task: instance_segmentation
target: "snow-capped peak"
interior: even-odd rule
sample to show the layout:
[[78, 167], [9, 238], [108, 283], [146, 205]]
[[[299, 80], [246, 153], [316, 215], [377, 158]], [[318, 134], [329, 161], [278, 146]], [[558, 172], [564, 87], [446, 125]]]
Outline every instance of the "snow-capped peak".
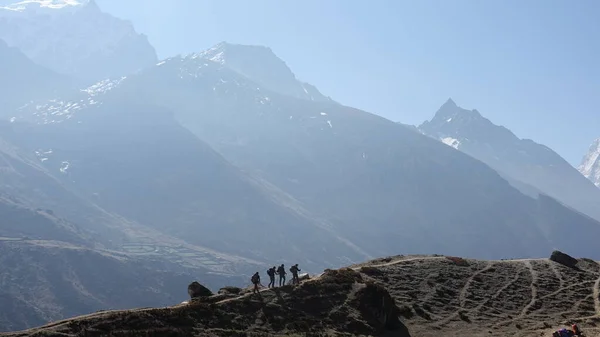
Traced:
[[595, 185], [600, 187], [600, 138], [594, 141], [591, 145], [587, 154], [583, 159], [581, 164], [578, 169], [585, 177], [592, 181]]
[[80, 8], [88, 4], [90, 0], [25, 0], [5, 6], [0, 6], [0, 9], [2, 9], [14, 12], [20, 12], [44, 10], [64, 10]]
[[[143, 35], [137, 33], [130, 22], [116, 18], [100, 9], [94, 0], [23, 0], [0, 8], [0, 39], [5, 41], [9, 46], [18, 48], [32, 61], [56, 72], [93, 83], [104, 78], [128, 75], [156, 63], [157, 59], [156, 52]], [[6, 0], [0, 0], [0, 4], [7, 4]]]

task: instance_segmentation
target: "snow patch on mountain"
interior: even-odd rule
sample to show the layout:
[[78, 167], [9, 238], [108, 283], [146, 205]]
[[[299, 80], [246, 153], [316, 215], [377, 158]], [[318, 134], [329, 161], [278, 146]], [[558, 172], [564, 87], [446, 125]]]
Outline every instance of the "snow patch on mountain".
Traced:
[[27, 0], [7, 5], [8, 6], [0, 6], [0, 9], [15, 12], [24, 12], [28, 11], [35, 12], [39, 12], [39, 10], [63, 10], [61, 11], [80, 8], [88, 3], [90, 1], [68, 0]]
[[460, 145], [461, 142], [457, 139], [450, 137], [445, 137], [440, 140], [443, 142], [443, 143], [456, 149], [458, 149]]
[[61, 123], [74, 117], [76, 113], [90, 106], [103, 104], [99, 97], [100, 96], [109, 92], [120, 85], [128, 77], [123, 77], [113, 80], [104, 80], [82, 90], [71, 99], [53, 99], [43, 102], [30, 102], [17, 110], [17, 116], [12, 117], [11, 121], [17, 120], [34, 122], [38, 124], [48, 124]]
[[68, 169], [70, 168], [70, 163], [67, 161], [63, 161], [59, 170], [60, 172], [64, 174], [68, 173]]
[[103, 94], [113, 89], [118, 86], [121, 82], [128, 77], [124, 76], [119, 79], [113, 80], [107, 79], [99, 82], [85, 89], [80, 90], [86, 93], [90, 96], [93, 97], [98, 95]]
[[580, 172], [597, 186], [600, 187], [600, 138], [594, 141], [591, 145], [588, 152], [583, 159], [581, 164], [578, 168], [579, 172]]

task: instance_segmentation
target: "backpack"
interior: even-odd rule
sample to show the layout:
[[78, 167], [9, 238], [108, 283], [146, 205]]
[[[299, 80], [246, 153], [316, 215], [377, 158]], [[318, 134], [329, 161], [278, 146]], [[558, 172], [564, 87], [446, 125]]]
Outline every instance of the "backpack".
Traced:
[[259, 276], [256, 274], [254, 275], [253, 275], [251, 279], [252, 283], [256, 284], [257, 282], [258, 284], [258, 280]]
[[275, 272], [274, 274], [274, 269], [271, 268], [267, 270], [267, 274], [270, 276], [274, 276]]
[[559, 332], [561, 337], [570, 337], [569, 333], [568, 333], [567, 329], [563, 329], [565, 328], [559, 330]]

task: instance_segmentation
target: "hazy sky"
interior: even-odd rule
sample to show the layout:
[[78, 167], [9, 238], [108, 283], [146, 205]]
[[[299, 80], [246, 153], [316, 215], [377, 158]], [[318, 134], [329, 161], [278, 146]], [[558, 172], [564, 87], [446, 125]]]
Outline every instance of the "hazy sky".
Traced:
[[267, 45], [290, 66], [299, 79], [315, 85], [325, 94], [344, 104], [360, 108], [403, 123], [416, 124], [432, 117], [436, 110], [450, 96], [463, 108], [475, 108], [495, 123], [505, 125], [520, 137], [533, 139], [553, 148], [572, 164], [577, 165], [593, 139], [600, 136], [600, 0], [563, 1], [553, 0], [413, 0], [252, 0], [96, 0], [103, 10], [133, 22], [137, 30], [147, 35], [161, 58], [183, 53], [204, 50], [221, 41], [234, 43]]

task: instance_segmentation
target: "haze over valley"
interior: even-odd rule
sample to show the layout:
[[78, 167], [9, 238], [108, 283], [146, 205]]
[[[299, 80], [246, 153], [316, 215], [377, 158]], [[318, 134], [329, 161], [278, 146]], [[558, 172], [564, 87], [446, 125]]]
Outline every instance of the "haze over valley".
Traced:
[[[317, 314], [307, 305], [280, 309], [284, 316], [298, 309], [306, 327], [324, 321], [315, 331], [376, 335], [393, 328], [401, 336], [434, 336], [433, 330], [469, 329], [465, 322], [498, 336], [536, 322], [536, 315], [546, 315], [549, 325], [562, 324], [561, 314], [589, 323], [586, 317], [600, 315], [598, 284], [600, 270], [592, 260], [600, 260], [600, 140], [589, 139], [589, 152], [565, 154], [566, 146], [554, 151], [551, 145], [517, 136], [510, 127], [452, 96], [450, 88], [422, 123], [410, 123], [386, 113], [352, 107], [352, 86], [339, 98], [309, 80], [301, 79], [274, 47], [245, 41], [222, 41], [217, 33], [212, 45], [186, 45], [194, 50], [161, 55], [172, 46], [163, 35], [149, 36], [137, 28], [141, 14], [121, 18], [109, 11], [117, 6], [109, 1], [41, 0], [1, 1], [0, 11], [0, 332], [19, 331], [95, 311], [174, 306], [189, 297], [184, 288], [196, 280], [215, 292], [224, 286], [247, 287], [256, 270], [263, 274], [272, 266], [297, 264], [311, 276], [352, 265], [354, 272], [329, 272], [282, 295], [288, 301], [335, 288], [330, 305]], [[268, 329], [244, 315], [255, 315], [250, 293], [228, 298], [213, 299], [215, 320], [190, 315], [183, 325], [173, 324], [173, 311], [151, 312], [164, 330], [143, 329], [149, 334], [192, 329], [197, 336], [244, 330], [267, 333], [307, 333], [302, 326], [277, 325], [273, 316], [258, 320], [271, 322]], [[43, 333], [75, 335], [81, 331], [103, 331], [101, 325], [116, 324], [121, 314], [145, 321], [146, 311], [92, 316], [68, 327], [59, 324]], [[551, 310], [550, 303], [576, 279], [577, 308]], [[379, 322], [363, 309], [371, 295], [389, 304], [379, 309], [401, 320]], [[579, 274], [557, 262], [542, 260], [558, 249], [579, 259]], [[531, 297], [518, 309], [498, 300], [512, 286]], [[229, 313], [237, 315], [235, 326], [210, 325]], [[468, 271], [450, 263], [443, 256], [468, 258]], [[387, 84], [379, 84], [393, 100], [398, 97]], [[332, 72], [321, 72], [320, 82], [329, 84]], [[473, 321], [451, 316], [456, 307]], [[280, 304], [270, 290], [263, 295], [276, 306]], [[540, 282], [552, 270], [558, 281]], [[397, 254], [386, 263], [365, 262]], [[310, 73], [311, 58], [307, 56], [302, 73]], [[566, 142], [573, 134], [555, 129]], [[356, 321], [339, 323], [349, 312]], [[301, 50], [302, 33], [298, 32], [298, 52], [315, 53]], [[532, 335], [550, 327], [531, 327]], [[119, 330], [142, 334], [128, 325]], [[364, 289], [344, 285], [350, 279]]]

